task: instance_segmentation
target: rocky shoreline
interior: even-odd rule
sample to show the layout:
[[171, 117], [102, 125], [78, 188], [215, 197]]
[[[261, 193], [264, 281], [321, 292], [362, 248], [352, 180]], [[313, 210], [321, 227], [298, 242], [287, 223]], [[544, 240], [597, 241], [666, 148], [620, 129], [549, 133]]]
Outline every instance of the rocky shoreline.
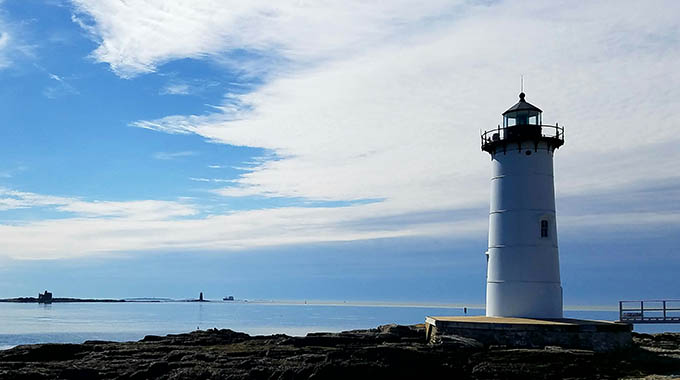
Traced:
[[311, 333], [304, 337], [293, 337], [284, 335], [254, 336], [228, 330], [210, 330], [164, 336], [148, 336], [137, 342], [119, 342], [88, 341], [82, 344], [45, 344], [20, 346], [0, 352], [0, 379], [221, 379], [353, 379], [372, 378], [421, 379], [432, 376], [462, 379], [615, 379], [625, 378], [668, 379], [680, 376], [680, 333], [634, 334], [632, 349], [610, 353], [547, 347], [539, 349], [515, 349], [499, 346], [486, 347], [473, 339], [451, 337], [436, 344], [426, 344], [423, 325], [386, 325], [374, 329], [349, 331], [338, 333]]

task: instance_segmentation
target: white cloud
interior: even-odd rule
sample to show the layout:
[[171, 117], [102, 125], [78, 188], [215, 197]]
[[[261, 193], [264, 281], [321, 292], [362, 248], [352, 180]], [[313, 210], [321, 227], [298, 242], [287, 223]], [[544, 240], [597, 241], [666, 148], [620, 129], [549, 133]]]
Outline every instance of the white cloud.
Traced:
[[158, 160], [171, 160], [179, 158], [193, 156], [198, 154], [197, 152], [191, 151], [181, 151], [177, 152], [157, 152], [153, 154], [153, 158], [154, 158]]
[[[24, 25], [20, 23], [14, 23], [5, 18], [5, 13], [0, 12], [0, 70], [10, 67], [20, 61], [27, 58], [34, 58], [36, 46], [26, 43], [24, 39]], [[2, 5], [3, 1], [0, 1], [0, 6]]]
[[[92, 219], [73, 218], [62, 220], [47, 220], [20, 226], [0, 225], [0, 238], [3, 242], [4, 251], [14, 258], [51, 258], [74, 257], [90, 254], [138, 250], [185, 250], [189, 249], [230, 250], [286, 244], [297, 244], [330, 241], [345, 241], [402, 236], [426, 236], [432, 233], [432, 228], [404, 224], [393, 229], [361, 229], [346, 227], [336, 222], [345, 220], [350, 221], [360, 215], [367, 216], [368, 209], [340, 208], [335, 209], [317, 208], [282, 208], [242, 212], [199, 219], [189, 219], [181, 221], [155, 220], [140, 220], [135, 218], [113, 219], [106, 218]], [[480, 221], [479, 225], [464, 223], [453, 223], [435, 226], [440, 233], [442, 228], [465, 235], [471, 230], [477, 231], [486, 225], [486, 221]], [[35, 236], [42, 236], [37, 242]], [[293, 219], [300, 222], [292, 224]]]
[[6, 55], [10, 39], [9, 33], [5, 32], [0, 32], [0, 68], [8, 67], [9, 63], [9, 59]]
[[[3, 254], [16, 259], [36, 259], [77, 257], [98, 254], [113, 254], [117, 252], [211, 250], [229, 251], [280, 245], [390, 238], [445, 236], [461, 240], [471, 239], [479, 240], [484, 238], [488, 220], [483, 211], [464, 214], [448, 211], [452, 215], [433, 218], [426, 216], [416, 217], [412, 214], [395, 215], [391, 218], [382, 217], [391, 212], [389, 204], [381, 203], [332, 208], [318, 207], [286, 207], [235, 212], [223, 215], [197, 216], [191, 206], [177, 202], [142, 201], [122, 202], [84, 202], [66, 199], [59, 210], [78, 213], [75, 217], [31, 222], [14, 225], [0, 224], [0, 239], [3, 243]], [[612, 224], [639, 231], [650, 226], [666, 225], [680, 222], [680, 212], [655, 213], [645, 212], [571, 216], [560, 219], [560, 231], [580, 231]]]
[[[171, 79], [159, 92], [160, 95], [198, 95], [212, 88], [216, 88], [222, 84], [218, 81], [202, 79], [193, 79], [189, 80]], [[175, 73], [168, 74], [166, 76], [174, 77], [178, 75]], [[162, 75], [166, 75], [166, 74], [159, 74]]]
[[57, 83], [51, 86], [47, 86], [43, 91], [43, 95], [50, 99], [55, 99], [63, 96], [72, 95], [76, 95], [80, 93], [67, 79], [56, 74], [51, 73], [47, 73], [50, 79], [51, 79]]
[[[399, 211], [482, 205], [487, 201], [486, 182], [490, 167], [479, 149], [478, 128], [492, 128], [499, 120], [500, 113], [515, 102], [518, 73], [526, 73], [529, 100], [546, 109], [544, 120], [566, 122], [567, 146], [557, 154], [560, 194], [573, 194], [677, 175], [680, 152], [674, 147], [679, 135], [670, 128], [657, 128], [651, 133], [641, 133], [641, 125], [672, 125], [680, 122], [676, 110], [680, 104], [680, 76], [674, 66], [680, 57], [674, 20], [663, 8], [641, 8], [633, 3], [622, 4], [615, 12], [608, 6], [591, 3], [577, 7], [505, 4], [476, 10], [467, 17], [433, 31], [428, 28], [404, 43], [390, 43], [358, 55], [280, 77], [253, 92], [229, 101], [221, 112], [203, 116], [171, 116], [157, 120], [137, 122], [137, 126], [172, 133], [194, 133], [225, 144], [262, 147], [275, 151], [281, 159], [264, 162], [238, 179], [241, 186], [223, 189], [224, 196], [264, 195], [334, 200], [385, 198]], [[665, 155], [643, 154], [650, 149]], [[655, 19], [653, 26], [639, 20]]]
[[182, 216], [191, 216], [197, 213], [196, 209], [188, 205], [176, 202], [152, 200], [119, 202], [103, 201], [79, 201], [73, 200], [65, 204], [58, 207], [58, 211], [70, 212], [87, 217], [129, 217], [141, 220], [145, 220], [150, 219], [154, 220], [165, 219]]
[[56, 206], [65, 204], [69, 202], [69, 198], [44, 195], [27, 192], [23, 192], [0, 187], [0, 211], [37, 207], [50, 206]]
[[194, 215], [198, 212], [195, 208], [184, 202], [149, 200], [117, 202], [107, 201], [86, 201], [76, 198], [54, 196], [13, 190], [0, 187], [0, 211], [35, 208], [49, 208], [61, 212], [75, 213], [78, 218], [94, 218], [105, 217], [110, 219], [121, 218], [133, 218], [139, 220], [159, 220]]
[[231, 179], [209, 178], [202, 178], [190, 177], [190, 180], [197, 182], [203, 182], [222, 183], [232, 183], [236, 181]]
[[187, 95], [191, 93], [189, 84], [180, 83], [178, 84], [170, 84], [163, 88], [160, 92], [161, 95]]
[[[489, 159], [479, 148], [479, 128], [493, 128], [500, 120], [500, 113], [515, 102], [519, 75], [524, 73], [528, 100], [545, 110], [544, 121], [565, 124], [567, 142], [556, 154], [557, 195], [586, 198], [678, 176], [680, 164], [679, 136], [673, 127], [679, 123], [680, 93], [678, 2], [660, 2], [654, 7], [635, 2], [547, 3], [500, 3], [487, 6], [459, 6], [446, 2], [431, 2], [419, 7], [410, 2], [336, 2], [312, 3], [262, 2], [106, 1], [74, 0], [79, 12], [93, 17], [85, 27], [101, 42], [93, 56], [124, 77], [152, 71], [167, 61], [180, 58], [236, 59], [229, 52], [240, 48], [286, 61], [284, 71], [265, 66], [266, 82], [249, 94], [229, 95], [218, 110], [206, 115], [174, 115], [156, 120], [141, 120], [135, 126], [171, 133], [201, 135], [212, 142], [266, 148], [275, 156], [257, 162], [232, 185], [219, 191], [224, 196], [270, 196], [343, 201], [373, 199], [382, 201], [337, 208], [278, 208], [178, 220], [143, 220], [128, 213], [126, 218], [79, 218], [0, 227], [0, 239], [19, 255], [42, 257], [76, 252], [157, 249], [233, 249], [265, 245], [428, 235], [470, 236], [486, 230], [486, 217], [462, 213], [467, 209], [483, 209], [488, 204]], [[560, 222], [561, 229], [609, 220], [634, 222], [635, 212], [616, 210], [608, 214], [571, 215]], [[677, 221], [677, 212], [643, 212], [641, 224], [662, 224]], [[413, 214], [449, 211], [451, 217], [411, 220]], [[39, 243], [28, 238], [36, 234], [46, 237]], [[171, 152], [159, 157], [174, 158]]]
[[[353, 0], [345, 1], [302, 2], [295, 0], [270, 1], [206, 0], [198, 2], [191, 0], [130, 0], [125, 2], [114, 0], [72, 0], [77, 12], [73, 18], [101, 44], [92, 54], [98, 61], [108, 63], [115, 72], [124, 77], [154, 71], [158, 65], [174, 59], [210, 57], [225, 62], [231, 62], [243, 68], [243, 61], [225, 53], [239, 49], [248, 50], [260, 69], [263, 64], [279, 63], [283, 60], [304, 61], [324, 60], [373, 46], [377, 42], [396, 37], [394, 31], [400, 30], [407, 34], [414, 23], [424, 23], [452, 12], [458, 2], [434, 0], [423, 3], [410, 0], [396, 0], [389, 3]], [[263, 60], [262, 56], [271, 57]]]
[[431, 225], [427, 222], [419, 221], [366, 225], [363, 221], [376, 215], [384, 205], [380, 204], [334, 208], [316, 207], [289, 207], [235, 212], [223, 215], [198, 216], [196, 207], [183, 201], [166, 201], [146, 200], [121, 202], [99, 201], [85, 201], [73, 198], [49, 196], [0, 188], [0, 210], [47, 207], [59, 212], [75, 214], [55, 219], [31, 220], [13, 224], [0, 223], [0, 239], [3, 243], [2, 255], [17, 259], [60, 258], [126, 251], [155, 250], [232, 250], [286, 244], [299, 244], [330, 241], [345, 241], [394, 237], [425, 236], [445, 233], [462, 237], [486, 227], [486, 221], [482, 218], [473, 223], [467, 220], [457, 220]]

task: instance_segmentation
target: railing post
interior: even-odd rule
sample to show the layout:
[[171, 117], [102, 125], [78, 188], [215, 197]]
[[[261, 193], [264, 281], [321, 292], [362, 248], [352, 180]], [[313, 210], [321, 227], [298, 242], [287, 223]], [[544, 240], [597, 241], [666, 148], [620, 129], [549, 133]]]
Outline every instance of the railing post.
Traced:
[[663, 304], [663, 318], [665, 321], [666, 317], [666, 302], [664, 299]]
[[619, 321], [623, 321], [623, 301], [619, 301]]
[[640, 308], [641, 320], [644, 320], [644, 301], [640, 301]]

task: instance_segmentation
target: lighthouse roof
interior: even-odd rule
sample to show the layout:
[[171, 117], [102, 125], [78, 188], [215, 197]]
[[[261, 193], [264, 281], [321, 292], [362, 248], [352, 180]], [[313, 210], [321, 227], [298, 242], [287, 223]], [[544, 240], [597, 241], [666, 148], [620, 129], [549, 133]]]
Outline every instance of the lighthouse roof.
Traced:
[[543, 112], [539, 108], [525, 101], [525, 95], [522, 91], [519, 95], [519, 102], [514, 105], [502, 114], [505, 115], [512, 112], [513, 112], [529, 110], [537, 111], [538, 112]]

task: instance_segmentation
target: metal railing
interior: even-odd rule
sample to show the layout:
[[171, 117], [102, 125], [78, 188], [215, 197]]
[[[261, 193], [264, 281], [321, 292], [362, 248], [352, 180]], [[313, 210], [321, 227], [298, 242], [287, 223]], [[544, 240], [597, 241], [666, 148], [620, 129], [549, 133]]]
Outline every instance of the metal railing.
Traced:
[[633, 324], [648, 323], [680, 323], [680, 300], [637, 300], [635, 301], [619, 301], [619, 321]]
[[481, 137], [482, 149], [489, 145], [496, 144], [501, 142], [528, 139], [552, 139], [557, 140], [560, 144], [564, 142], [564, 128], [557, 125], [517, 125], [508, 127], [500, 127], [482, 132]]

